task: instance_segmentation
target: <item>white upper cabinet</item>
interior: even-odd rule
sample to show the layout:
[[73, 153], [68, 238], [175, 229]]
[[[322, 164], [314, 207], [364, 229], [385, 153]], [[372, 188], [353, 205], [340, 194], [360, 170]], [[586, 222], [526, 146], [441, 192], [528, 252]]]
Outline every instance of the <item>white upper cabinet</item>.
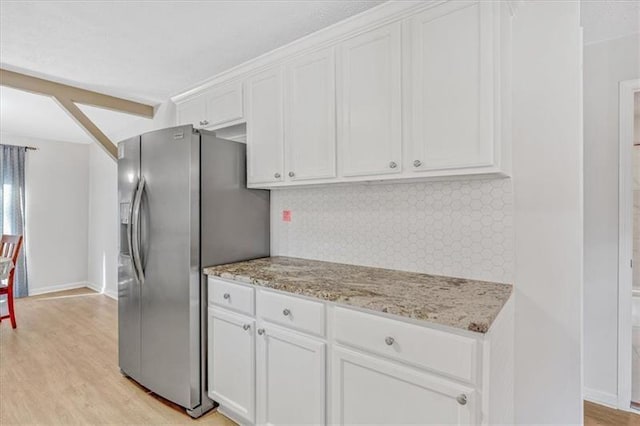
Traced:
[[247, 180], [249, 185], [272, 183], [283, 181], [283, 149], [284, 145], [283, 118], [283, 98], [282, 71], [280, 67], [276, 67], [249, 78], [246, 84], [247, 100], [246, 104], [247, 128], [247, 152], [248, 164], [247, 168], [248, 174]]
[[182, 125], [191, 124], [195, 127], [202, 127], [201, 123], [206, 119], [206, 102], [204, 94], [196, 97], [184, 102], [178, 103], [176, 107], [177, 119], [177, 125]]
[[177, 104], [177, 124], [191, 124], [197, 127], [201, 127], [209, 129], [213, 129], [235, 124], [242, 121], [244, 117], [243, 108], [242, 82], [238, 82], [223, 84], [212, 88], [195, 97]]
[[293, 180], [332, 178], [336, 176], [335, 143], [335, 56], [333, 47], [301, 57], [285, 66], [285, 149], [286, 179]]
[[338, 60], [339, 71], [338, 94], [338, 130], [342, 176], [352, 176], [377, 175], [401, 172], [402, 158], [401, 103], [401, 23], [393, 23], [350, 39], [340, 44]]
[[411, 45], [407, 57], [407, 66], [410, 71], [411, 125], [411, 138], [408, 167], [416, 171], [431, 171], [435, 170], [492, 166], [494, 162], [494, 102], [495, 98], [494, 71], [495, 66], [493, 13], [496, 2], [454, 1], [435, 8], [431, 8], [409, 19]]
[[235, 83], [218, 86], [209, 91], [205, 97], [206, 107], [206, 119], [209, 123], [205, 124], [210, 127], [217, 127], [224, 125], [231, 124], [243, 119], [243, 105], [242, 82], [235, 82]]
[[318, 184], [409, 179], [414, 180], [449, 177], [483, 175], [508, 176], [511, 168], [510, 130], [511, 120], [510, 57], [513, 10], [508, 1], [452, 0], [433, 2], [389, 2], [355, 17], [310, 35], [226, 72], [199, 95], [195, 93], [176, 96], [178, 122], [213, 129], [247, 122], [248, 187], [269, 188]]

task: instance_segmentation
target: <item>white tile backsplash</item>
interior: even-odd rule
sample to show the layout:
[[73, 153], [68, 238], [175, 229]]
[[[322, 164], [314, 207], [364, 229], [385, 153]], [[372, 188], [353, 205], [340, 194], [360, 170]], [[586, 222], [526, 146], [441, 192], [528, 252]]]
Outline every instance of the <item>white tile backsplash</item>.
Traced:
[[[511, 179], [492, 179], [418, 183], [366, 184], [275, 190], [271, 191], [272, 235], [272, 254], [460, 277], [511, 283], [513, 275], [513, 193]], [[282, 222], [282, 210], [291, 210], [291, 222]]]

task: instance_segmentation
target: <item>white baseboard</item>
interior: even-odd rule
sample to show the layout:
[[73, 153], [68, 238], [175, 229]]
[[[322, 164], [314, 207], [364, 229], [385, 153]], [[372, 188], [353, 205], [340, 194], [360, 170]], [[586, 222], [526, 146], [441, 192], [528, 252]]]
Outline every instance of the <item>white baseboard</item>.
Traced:
[[89, 288], [99, 293], [101, 293], [115, 300], [119, 299], [118, 298], [117, 291], [113, 291], [109, 289], [103, 289], [97, 285], [93, 283], [87, 282], [86, 285]]
[[590, 402], [606, 406], [613, 408], [618, 408], [618, 400], [617, 395], [588, 388], [584, 388], [584, 399]]
[[74, 289], [86, 287], [90, 287], [88, 282], [74, 282], [72, 283], [68, 283], [56, 285], [34, 288], [36, 289], [29, 288], [29, 296], [32, 296], [60, 291]]
[[116, 291], [108, 290], [108, 289], [104, 291], [104, 295], [113, 299], [117, 301], [118, 299], [118, 295]]

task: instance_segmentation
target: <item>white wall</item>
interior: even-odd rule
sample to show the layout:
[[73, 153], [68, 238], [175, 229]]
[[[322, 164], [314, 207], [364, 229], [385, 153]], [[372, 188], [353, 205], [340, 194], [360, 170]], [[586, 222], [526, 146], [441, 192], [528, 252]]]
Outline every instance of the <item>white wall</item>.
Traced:
[[154, 119], [149, 119], [141, 118], [132, 124], [110, 134], [111, 140], [115, 143], [131, 137], [133, 137], [146, 132], [174, 126], [176, 125], [176, 109], [175, 105], [172, 101], [168, 100], [155, 107]]
[[0, 141], [5, 144], [36, 146], [38, 151], [27, 151], [25, 168], [26, 216], [25, 243], [30, 295], [66, 288], [85, 286], [87, 279], [87, 253], [89, 157], [89, 145], [35, 139], [3, 134]]
[[585, 211], [584, 218], [584, 281], [584, 376], [586, 398], [615, 405], [617, 399], [617, 355], [618, 298], [617, 284], [618, 270], [618, 142], [618, 82], [625, 80], [640, 78], [640, 48], [639, 35], [586, 45], [584, 49], [584, 165], [585, 169], [584, 184]]
[[[419, 183], [363, 184], [357, 185], [275, 190], [271, 192], [272, 240], [272, 254], [411, 271], [483, 280], [513, 283], [513, 220], [512, 187], [510, 178]], [[282, 222], [282, 210], [291, 210], [292, 222]]]
[[89, 149], [89, 171], [88, 230], [88, 281], [91, 287], [112, 297], [117, 298], [118, 219], [117, 188], [117, 163], [95, 144], [92, 144]]
[[581, 44], [578, 2], [542, 2], [526, 1], [519, 3], [514, 21], [513, 56], [513, 162], [515, 261], [515, 415], [517, 424], [582, 424], [582, 237], [583, 208], [582, 191], [582, 128]]

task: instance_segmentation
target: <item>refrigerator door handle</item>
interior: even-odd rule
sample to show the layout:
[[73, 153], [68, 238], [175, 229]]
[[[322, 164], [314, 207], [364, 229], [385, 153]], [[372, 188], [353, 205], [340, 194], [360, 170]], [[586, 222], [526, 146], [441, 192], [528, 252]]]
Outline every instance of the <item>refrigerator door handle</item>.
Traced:
[[135, 186], [136, 190], [133, 192], [129, 206], [128, 220], [127, 227], [127, 239], [128, 249], [133, 266], [133, 270], [135, 278], [139, 282], [140, 280], [138, 276], [137, 270], [136, 263], [133, 253], [132, 232], [132, 225], [135, 199], [140, 182], [139, 179]]
[[145, 277], [140, 254], [140, 247], [141, 243], [140, 238], [140, 227], [139, 229], [140, 222], [141, 206], [142, 196], [146, 182], [143, 175], [140, 180], [134, 201], [133, 210], [133, 220], [132, 233], [134, 234], [132, 252], [137, 277], [140, 284], [144, 284]]

